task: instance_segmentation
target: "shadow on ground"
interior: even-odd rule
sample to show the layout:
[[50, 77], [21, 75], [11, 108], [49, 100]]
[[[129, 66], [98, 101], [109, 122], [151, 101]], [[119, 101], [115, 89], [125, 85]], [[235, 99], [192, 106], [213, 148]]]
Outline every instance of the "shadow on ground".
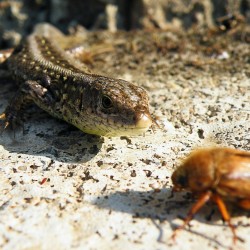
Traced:
[[81, 163], [86, 162], [93, 158], [98, 153], [102, 146], [103, 138], [98, 136], [86, 134], [74, 127], [62, 121], [57, 120], [51, 117], [44, 112], [35, 107], [35, 110], [39, 112], [39, 115], [34, 114], [33, 110], [29, 120], [23, 124], [23, 128], [20, 127], [14, 131], [12, 130], [5, 130], [0, 136], [0, 143], [5, 149], [11, 153], [17, 153], [30, 155], [43, 156], [62, 162], [72, 163], [76, 162]]
[[[167, 220], [173, 230], [180, 225], [173, 222], [176, 218], [184, 219], [195, 200], [193, 196], [188, 193], [175, 193], [173, 196], [171, 189], [162, 189], [158, 192], [151, 191], [145, 192], [137, 191], [115, 192], [107, 196], [99, 197], [94, 201], [94, 204], [101, 208], [132, 214], [133, 218], [150, 218], [152, 222], [159, 230], [159, 234], [158, 241], [160, 241], [163, 233], [162, 226]], [[221, 220], [221, 217], [216, 206], [208, 202], [194, 218], [202, 223], [215, 225], [215, 221]], [[200, 233], [195, 227], [187, 227], [183, 230], [188, 230], [190, 233], [198, 235], [215, 243], [222, 248], [228, 248], [228, 246], [211, 236]], [[249, 216], [249, 212], [241, 210], [237, 208], [229, 206], [232, 216], [234, 217], [242, 215]], [[230, 230], [226, 225], [220, 224], [221, 230], [225, 227]], [[244, 239], [240, 238], [237, 240], [244, 242]], [[240, 226], [249, 226], [240, 224]]]
[[[93, 158], [99, 151], [103, 142], [103, 138], [93, 135], [86, 134], [63, 121], [53, 118], [44, 111], [34, 105], [27, 108], [23, 115], [24, 120], [23, 124], [14, 130], [5, 129], [0, 135], [0, 145], [10, 152], [32, 155], [45, 156], [57, 161], [70, 163], [75, 162], [86, 162]], [[16, 86], [11, 79], [0, 79], [0, 114], [4, 111], [14, 94], [17, 87]]]

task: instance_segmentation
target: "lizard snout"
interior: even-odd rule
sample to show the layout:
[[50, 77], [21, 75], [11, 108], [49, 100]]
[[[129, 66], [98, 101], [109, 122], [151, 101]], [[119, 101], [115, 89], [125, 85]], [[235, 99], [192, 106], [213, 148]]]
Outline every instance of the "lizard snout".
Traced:
[[140, 114], [136, 114], [135, 119], [135, 124], [136, 128], [140, 129], [149, 128], [152, 124], [152, 119], [150, 115], [151, 114], [143, 113], [138, 113]]

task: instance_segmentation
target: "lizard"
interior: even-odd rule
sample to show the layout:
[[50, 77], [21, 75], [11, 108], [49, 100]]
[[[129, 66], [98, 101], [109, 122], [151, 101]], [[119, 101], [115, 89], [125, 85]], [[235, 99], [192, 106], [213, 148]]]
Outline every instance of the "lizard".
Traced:
[[[15, 125], [20, 120], [21, 112], [29, 103], [33, 103], [53, 116], [69, 123], [86, 133], [102, 136], [127, 136], [140, 134], [145, 132], [152, 125], [153, 121], [149, 111], [149, 100], [147, 92], [142, 88], [122, 79], [117, 79], [92, 73], [87, 66], [82, 63], [76, 61], [72, 56], [68, 55], [58, 45], [55, 38], [59, 39], [65, 35], [49, 24], [40, 24], [31, 35], [28, 36], [0, 66], [9, 71], [14, 77], [19, 86], [14, 96], [5, 110], [0, 116], [4, 129]], [[50, 37], [54, 32], [58, 35], [52, 39]]]

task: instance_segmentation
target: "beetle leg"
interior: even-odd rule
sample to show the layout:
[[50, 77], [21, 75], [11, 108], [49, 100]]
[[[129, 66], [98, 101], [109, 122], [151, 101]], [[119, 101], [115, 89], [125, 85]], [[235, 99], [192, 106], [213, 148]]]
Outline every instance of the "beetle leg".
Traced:
[[224, 202], [219, 195], [215, 194], [213, 194], [212, 198], [213, 200], [217, 205], [224, 221], [226, 221], [231, 229], [231, 230], [233, 234], [233, 242], [235, 245], [237, 238], [235, 230], [235, 226], [231, 224], [230, 216], [228, 211]]
[[175, 240], [178, 231], [179, 231], [185, 228], [186, 225], [192, 220], [194, 216], [204, 205], [207, 202], [211, 199], [212, 193], [210, 191], [206, 191], [208, 192], [203, 193], [199, 198], [195, 204], [193, 205], [188, 213], [186, 218], [184, 219], [184, 223], [176, 229], [174, 231], [171, 237], [171, 239]]

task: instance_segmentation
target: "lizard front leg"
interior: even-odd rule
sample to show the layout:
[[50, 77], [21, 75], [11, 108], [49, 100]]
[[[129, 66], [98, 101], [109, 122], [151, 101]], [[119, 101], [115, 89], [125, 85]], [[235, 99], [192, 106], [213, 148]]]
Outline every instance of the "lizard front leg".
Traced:
[[0, 119], [4, 120], [3, 121], [3, 130], [7, 128], [7, 127], [11, 127], [13, 130], [19, 122], [21, 117], [22, 112], [21, 112], [25, 107], [28, 104], [32, 102], [32, 101], [36, 103], [40, 103], [45, 106], [54, 104], [54, 101], [51, 94], [48, 89], [43, 86], [36, 81], [27, 80], [21, 85], [8, 106], [7, 107], [5, 111], [0, 115]]

